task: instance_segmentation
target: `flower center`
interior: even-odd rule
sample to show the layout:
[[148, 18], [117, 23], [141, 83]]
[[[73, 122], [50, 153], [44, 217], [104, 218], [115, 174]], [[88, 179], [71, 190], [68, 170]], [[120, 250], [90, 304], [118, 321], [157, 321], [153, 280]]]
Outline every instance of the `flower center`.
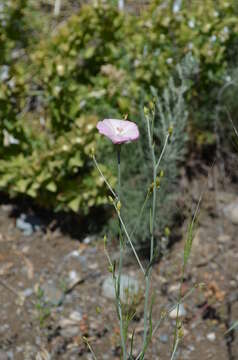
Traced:
[[117, 135], [122, 135], [124, 131], [125, 130], [121, 127], [116, 127], [116, 131]]

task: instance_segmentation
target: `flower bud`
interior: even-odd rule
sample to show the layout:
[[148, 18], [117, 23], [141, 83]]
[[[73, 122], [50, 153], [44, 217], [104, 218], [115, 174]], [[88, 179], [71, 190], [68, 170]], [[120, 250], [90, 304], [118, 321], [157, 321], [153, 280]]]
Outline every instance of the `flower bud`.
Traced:
[[121, 202], [119, 201], [118, 200], [116, 207], [117, 207], [117, 211], [120, 213], [121, 206]]
[[166, 226], [164, 232], [166, 237], [169, 237], [171, 232], [170, 233], [170, 229], [167, 227]]
[[171, 125], [168, 130], [168, 133], [170, 137], [171, 137], [171, 136], [173, 132], [173, 125]]
[[159, 188], [160, 186], [160, 179], [157, 175], [156, 180], [156, 188]]
[[159, 176], [161, 178], [165, 177], [164, 176], [164, 172], [165, 171], [161, 170]]
[[106, 247], [107, 241], [107, 236], [105, 234], [103, 239], [104, 243], [104, 247]]
[[178, 326], [178, 337], [180, 340], [184, 337], [184, 333], [182, 325], [182, 323], [179, 323]]
[[149, 114], [149, 110], [145, 105], [144, 108], [144, 112], [145, 116], [148, 116]]
[[113, 204], [114, 203], [114, 199], [110, 196], [108, 196], [109, 202]]
[[108, 271], [111, 273], [113, 273], [113, 266], [111, 265], [108, 266]]
[[91, 147], [89, 153], [89, 154], [92, 159], [95, 155], [95, 148], [93, 147]]

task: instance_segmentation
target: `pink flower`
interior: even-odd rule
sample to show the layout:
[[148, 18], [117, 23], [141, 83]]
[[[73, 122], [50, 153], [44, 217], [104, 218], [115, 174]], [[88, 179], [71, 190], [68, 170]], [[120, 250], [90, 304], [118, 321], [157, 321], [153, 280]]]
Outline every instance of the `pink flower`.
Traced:
[[114, 144], [119, 144], [126, 143], [137, 140], [139, 137], [139, 131], [137, 125], [133, 122], [125, 120], [113, 119], [104, 119], [103, 121], [99, 121], [97, 125], [97, 129], [99, 130], [100, 134], [102, 134], [109, 138]]

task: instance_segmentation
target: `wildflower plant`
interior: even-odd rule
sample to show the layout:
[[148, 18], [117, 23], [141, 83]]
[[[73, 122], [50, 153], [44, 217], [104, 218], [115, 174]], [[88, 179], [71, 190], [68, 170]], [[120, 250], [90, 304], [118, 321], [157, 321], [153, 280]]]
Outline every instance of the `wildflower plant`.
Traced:
[[[132, 231], [128, 229], [127, 218], [123, 213], [124, 203], [121, 198], [121, 150], [124, 144], [138, 140], [142, 142], [137, 125], [131, 121], [114, 119], [106, 119], [98, 123], [97, 128], [101, 134], [111, 140], [114, 145], [117, 154], [118, 176], [117, 187], [115, 191], [104, 175], [96, 159], [94, 152], [92, 152], [92, 158], [96, 167], [107, 186], [110, 192], [109, 201], [113, 206], [117, 214], [118, 220], [118, 235], [120, 247], [120, 254], [118, 263], [112, 261], [107, 250], [107, 236], [104, 237], [104, 249], [109, 262], [109, 270], [112, 274], [114, 284], [117, 314], [120, 325], [120, 334], [122, 354], [122, 359], [127, 360], [132, 358], [134, 335], [133, 332], [130, 345], [128, 339], [128, 326], [131, 318], [124, 313], [124, 309], [120, 284], [123, 265], [123, 259], [126, 243], [130, 246], [144, 278], [145, 283], [144, 304], [144, 323], [143, 338], [141, 347], [135, 360], [144, 360], [150, 341], [157, 331], [162, 322], [172, 310], [177, 309], [177, 314], [173, 345], [171, 352], [171, 360], [175, 358], [178, 346], [183, 336], [182, 324], [179, 318], [179, 307], [184, 300], [195, 290], [195, 286], [182, 297], [182, 284], [186, 267], [191, 250], [196, 219], [201, 199], [200, 199], [195, 212], [188, 229], [188, 234], [184, 250], [184, 259], [182, 267], [181, 286], [178, 301], [172, 308], [167, 311], [162, 313], [160, 318], [156, 323], [152, 323], [152, 313], [154, 298], [150, 295], [152, 268], [158, 253], [162, 251], [161, 247], [161, 242], [155, 232], [155, 226], [157, 207], [157, 200], [161, 182], [164, 176], [163, 168], [165, 159], [172, 162], [177, 156], [172, 145], [185, 129], [187, 114], [184, 110], [184, 102], [183, 97], [184, 93], [188, 88], [183, 78], [182, 70], [178, 66], [178, 72], [181, 83], [181, 87], [176, 87], [175, 83], [171, 80], [169, 90], [165, 90], [160, 100], [153, 88], [152, 90], [155, 101], [144, 107], [143, 117], [146, 124], [148, 146], [149, 148], [152, 174], [148, 188], [136, 223]], [[149, 218], [149, 228], [150, 250], [149, 262], [146, 268], [136, 250], [135, 241], [136, 229], [141, 220], [145, 217], [144, 212], [148, 209]], [[156, 121], [161, 120], [162, 128], [160, 133], [157, 132]], [[162, 143], [162, 147], [157, 145]]]

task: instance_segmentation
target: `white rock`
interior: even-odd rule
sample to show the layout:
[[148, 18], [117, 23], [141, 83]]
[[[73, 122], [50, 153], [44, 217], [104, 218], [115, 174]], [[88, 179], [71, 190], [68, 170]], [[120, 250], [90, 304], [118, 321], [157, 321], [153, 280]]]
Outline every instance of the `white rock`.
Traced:
[[207, 336], [206, 336], [209, 341], [214, 342], [216, 338], [216, 336], [214, 332], [210, 332], [212, 333], [208, 333]]
[[[132, 297], [138, 295], [139, 291], [139, 284], [138, 280], [126, 275], [121, 275], [120, 288], [120, 292], [122, 301], [125, 302]], [[114, 283], [111, 275], [110, 275], [104, 280], [102, 288], [103, 294], [104, 296], [111, 299], [115, 299], [115, 294]]]
[[171, 293], [179, 291], [180, 287], [180, 286], [179, 282], [178, 284], [174, 284], [170, 286], [169, 285], [168, 292]]
[[81, 313], [77, 311], [73, 311], [70, 315], [70, 317], [69, 315], [70, 319], [76, 322], [80, 322], [82, 319], [82, 315]]
[[71, 270], [69, 273], [69, 277], [67, 283], [67, 290], [69, 290], [75, 287], [82, 279], [80, 275], [74, 270]]
[[[184, 304], [180, 304], [179, 306], [178, 317], [182, 317], [186, 316], [187, 313], [183, 305]], [[176, 308], [172, 310], [169, 314], [169, 317], [172, 319], [176, 319], [177, 317], [177, 306]]]

